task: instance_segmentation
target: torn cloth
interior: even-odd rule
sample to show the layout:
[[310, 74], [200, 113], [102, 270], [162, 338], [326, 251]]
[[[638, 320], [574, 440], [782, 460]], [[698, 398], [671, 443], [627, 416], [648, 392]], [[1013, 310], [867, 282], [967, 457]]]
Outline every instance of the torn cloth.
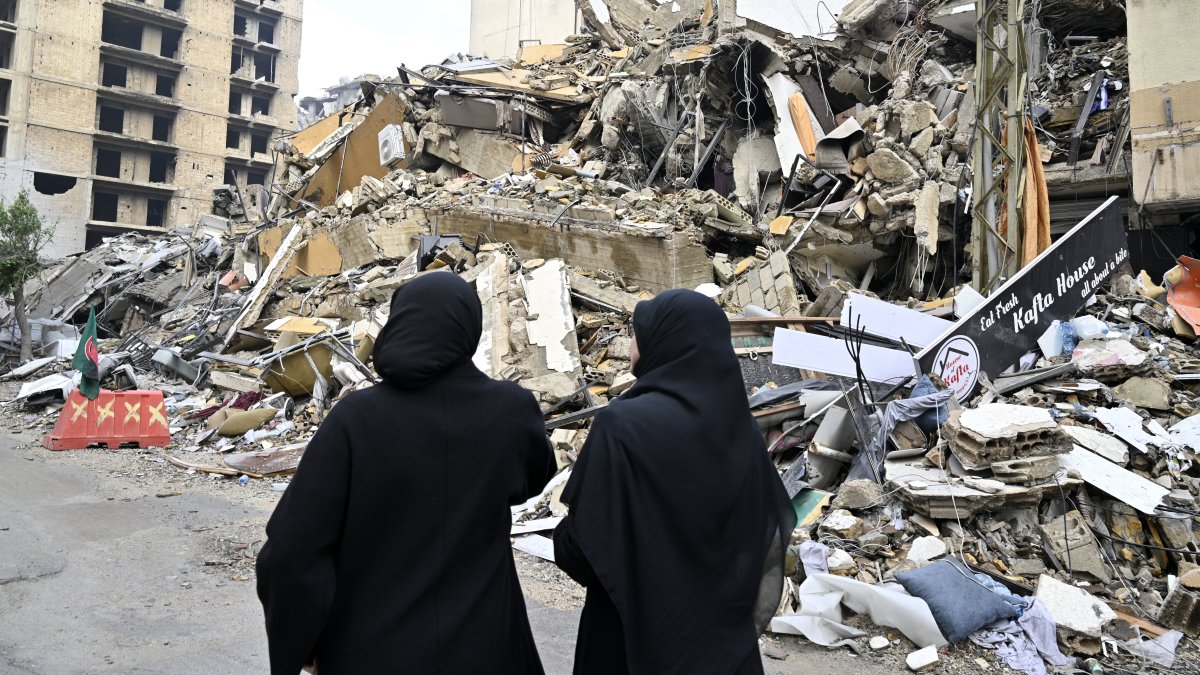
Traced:
[[929, 411], [941, 409], [955, 393], [951, 390], [944, 390], [932, 394], [889, 402], [882, 417], [879, 430], [866, 452], [862, 452], [857, 456], [849, 474], [847, 480], [866, 478], [882, 483], [883, 477], [883, 465], [888, 439], [897, 425], [902, 422], [917, 419]]
[[799, 547], [799, 555], [806, 577], [818, 574], [829, 574], [828, 558], [830, 547], [815, 541], [810, 540], [802, 543]]
[[862, 631], [843, 624], [842, 605], [857, 613], [866, 615], [877, 625], [896, 628], [919, 647], [942, 646], [948, 644], [925, 601], [911, 595], [901, 586], [893, 583], [869, 584], [853, 579], [827, 574], [817, 574], [809, 577], [800, 587], [798, 595], [801, 610], [796, 614], [772, 618], [770, 629], [773, 633], [800, 635], [813, 642], [825, 646], [843, 646], [848, 639], [866, 635]]
[[996, 650], [1001, 659], [1011, 668], [1032, 675], [1047, 675], [1046, 663], [1056, 667], [1074, 664], [1074, 659], [1061, 653], [1057, 645], [1056, 623], [1043, 602], [1032, 597], [1028, 606], [1019, 620], [996, 622], [970, 635], [971, 641], [980, 646]]

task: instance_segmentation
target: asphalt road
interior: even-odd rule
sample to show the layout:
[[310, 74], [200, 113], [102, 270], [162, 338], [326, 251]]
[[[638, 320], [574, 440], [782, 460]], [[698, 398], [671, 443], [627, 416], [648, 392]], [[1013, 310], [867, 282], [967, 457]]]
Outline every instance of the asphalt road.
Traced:
[[[51, 454], [7, 434], [0, 436], [0, 673], [19, 675], [62, 675], [78, 673], [267, 673], [266, 644], [252, 578], [253, 551], [277, 495], [249, 497], [235, 489], [180, 489], [151, 482], [135, 465], [152, 461], [144, 457]], [[893, 672], [882, 663], [841, 652], [824, 652], [793, 640], [772, 643], [766, 672], [781, 675], [857, 672], [861, 675]], [[570, 673], [578, 608], [552, 608], [527, 597], [530, 617], [547, 672], [556, 675]], [[189, 476], [199, 488], [207, 478]]]

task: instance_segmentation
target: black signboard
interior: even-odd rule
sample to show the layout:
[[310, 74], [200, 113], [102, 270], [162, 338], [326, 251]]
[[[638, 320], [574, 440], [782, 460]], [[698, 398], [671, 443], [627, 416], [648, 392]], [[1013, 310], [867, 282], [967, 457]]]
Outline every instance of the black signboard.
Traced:
[[961, 319], [943, 336], [920, 352], [917, 357], [921, 371], [939, 376], [961, 401], [967, 401], [976, 393], [981, 371], [993, 377], [1006, 370], [1032, 349], [1054, 321], [1072, 319], [1086, 302], [1128, 257], [1128, 243], [1117, 198], [1112, 197], [987, 298], [983, 303]]

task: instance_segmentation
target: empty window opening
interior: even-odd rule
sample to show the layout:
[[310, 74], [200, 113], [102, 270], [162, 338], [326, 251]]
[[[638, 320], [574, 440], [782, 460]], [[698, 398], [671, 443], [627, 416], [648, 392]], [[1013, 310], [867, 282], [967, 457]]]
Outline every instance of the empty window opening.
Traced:
[[149, 180], [153, 183], [170, 183], [173, 179], [173, 170], [175, 159], [173, 155], [164, 153], [151, 153], [150, 162]]
[[93, 197], [92, 219], [96, 221], [113, 222], [117, 222], [118, 218], [118, 195], [112, 193], [94, 192]]
[[15, 23], [16, 19], [16, 8], [17, 0], [0, 0], [0, 21], [10, 23]]
[[121, 166], [122, 154], [120, 151], [102, 148], [98, 148], [96, 156], [96, 167], [95, 171], [97, 175], [106, 177], [121, 178]]
[[8, 126], [0, 126], [0, 158], [3, 158], [7, 156], [7, 150]]
[[265, 54], [255, 53], [253, 57], [254, 59], [254, 78], [257, 80], [264, 80], [268, 82], [275, 82], [275, 58], [273, 54]]
[[227, 164], [224, 169], [223, 182], [228, 185], [235, 185], [238, 181], [237, 171], [232, 166]]
[[249, 170], [247, 174], [247, 185], [255, 185], [262, 186], [266, 184], [267, 178], [267, 172], [260, 170]]
[[230, 92], [228, 113], [236, 115], [242, 115], [242, 94], [235, 92]]
[[245, 64], [245, 56], [242, 50], [236, 47], [234, 47], [231, 53], [231, 59], [230, 74], [236, 74], [242, 69]]
[[249, 33], [249, 26], [248, 28], [249, 21], [247, 16], [236, 14], [234, 18], [234, 34], [237, 36], [246, 37]]
[[103, 19], [101, 40], [107, 43], [141, 51], [143, 36], [143, 23], [119, 17], [106, 12]]
[[252, 155], [267, 154], [269, 142], [269, 135], [252, 134], [251, 139], [251, 151]]
[[98, 128], [102, 131], [121, 134], [124, 133], [124, 124], [125, 112], [123, 109], [102, 105], [100, 107]]
[[156, 94], [165, 97], [174, 97], [176, 82], [176, 77], [171, 75], [159, 73], [156, 79]]
[[266, 116], [270, 116], [271, 97], [267, 96], [255, 96], [252, 100], [252, 114]]
[[9, 108], [11, 92], [11, 80], [5, 79], [0, 79], [0, 116], [7, 116], [9, 113]]
[[162, 30], [160, 55], [166, 58], [175, 59], [178, 55], [179, 47], [182, 37], [182, 33], [178, 31], [166, 30]]
[[102, 69], [102, 86], [126, 88], [128, 85], [128, 71], [127, 67], [110, 63], [104, 63]]
[[165, 217], [168, 203], [166, 200], [154, 199], [149, 199], [147, 203], [147, 219], [145, 225], [153, 227], [163, 227], [165, 223]]
[[41, 172], [34, 172], [34, 188], [38, 193], [51, 196], [63, 194], [73, 189], [79, 180], [73, 177]]
[[169, 116], [163, 116], [155, 115], [153, 123], [153, 134], [152, 138], [156, 141], [167, 142], [171, 141], [171, 134], [174, 118]]
[[15, 38], [15, 34], [5, 31], [0, 31], [0, 68], [9, 69], [12, 67], [14, 42]]
[[232, 149], [236, 149], [240, 148], [241, 142], [241, 134], [234, 126], [228, 126], [227, 131], [226, 148]]
[[165, 10], [179, 12], [182, 8], [182, 0], [165, 0], [163, 5]]
[[258, 28], [258, 42], [263, 43], [273, 44], [275, 40], [275, 25], [272, 23], [264, 20], [260, 20]]

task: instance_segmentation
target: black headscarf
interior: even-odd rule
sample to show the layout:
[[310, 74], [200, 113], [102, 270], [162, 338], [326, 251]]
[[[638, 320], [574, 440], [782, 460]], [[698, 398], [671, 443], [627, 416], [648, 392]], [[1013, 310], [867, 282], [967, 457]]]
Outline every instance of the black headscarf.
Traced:
[[482, 306], [475, 292], [466, 281], [452, 273], [430, 273], [418, 277], [399, 288], [393, 295], [388, 322], [377, 339], [373, 355], [376, 371], [390, 384], [404, 388], [417, 388], [472, 357], [477, 349], [482, 333]]
[[621, 616], [630, 673], [731, 673], [742, 663], [777, 607], [782, 593], [784, 553], [796, 518], [749, 409], [726, 317], [712, 300], [691, 291], [670, 291], [637, 306], [633, 324], [640, 355], [635, 386], [597, 418], [564, 495], [578, 544]]

